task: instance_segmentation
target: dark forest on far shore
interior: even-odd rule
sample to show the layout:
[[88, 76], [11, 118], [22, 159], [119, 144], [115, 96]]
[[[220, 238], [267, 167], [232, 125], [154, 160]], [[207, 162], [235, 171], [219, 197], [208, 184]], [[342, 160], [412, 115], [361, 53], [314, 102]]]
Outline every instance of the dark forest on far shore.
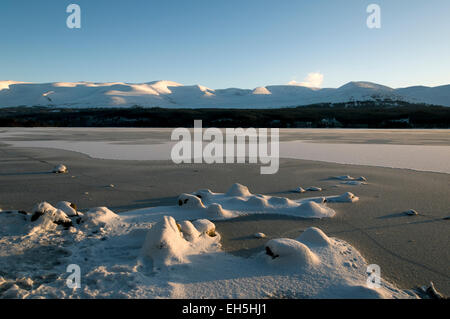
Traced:
[[0, 109], [0, 127], [192, 127], [195, 120], [203, 120], [203, 127], [268, 127], [291, 128], [450, 128], [450, 107], [437, 106], [399, 102], [395, 106], [389, 105], [383, 105], [373, 102], [358, 102], [357, 106], [351, 103], [318, 104], [298, 107], [270, 109], [243, 109], [209, 108], [197, 109], [181, 108], [177, 109], [157, 108], [145, 108], [137, 106], [129, 108], [68, 108], [46, 107], [26, 107], [4, 108]]

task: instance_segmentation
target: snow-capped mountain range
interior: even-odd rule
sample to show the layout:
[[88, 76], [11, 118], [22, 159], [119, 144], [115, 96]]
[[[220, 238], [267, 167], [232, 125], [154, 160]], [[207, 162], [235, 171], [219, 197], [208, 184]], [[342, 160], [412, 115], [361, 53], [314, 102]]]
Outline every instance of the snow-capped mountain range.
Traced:
[[80, 107], [128, 107], [138, 105], [143, 107], [190, 108], [222, 107], [231, 108], [267, 108], [297, 106], [321, 103], [335, 103], [357, 101], [390, 100], [450, 106], [450, 85], [446, 85], [434, 87], [416, 86], [397, 89], [369, 82], [350, 82], [338, 88], [312, 88], [294, 85], [275, 85], [256, 88], [252, 90], [235, 88], [221, 89], [212, 89], [199, 85], [186, 86], [172, 81], [158, 81], [138, 84], [122, 83], [62, 82], [40, 84], [9, 81], [0, 81], [0, 107], [31, 106]]

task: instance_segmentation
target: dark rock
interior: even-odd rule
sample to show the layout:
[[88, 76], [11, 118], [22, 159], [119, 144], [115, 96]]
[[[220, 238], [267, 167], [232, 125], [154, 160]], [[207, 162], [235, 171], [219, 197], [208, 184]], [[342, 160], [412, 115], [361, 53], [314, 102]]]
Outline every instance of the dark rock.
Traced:
[[433, 282], [430, 282], [430, 286], [426, 289], [426, 293], [433, 299], [447, 299], [447, 298], [435, 289]]
[[72, 221], [54, 220], [56, 221], [53, 221], [54, 224], [63, 226], [65, 228], [69, 228], [73, 225]]
[[33, 222], [37, 220], [43, 215], [45, 214], [42, 212], [40, 212], [36, 211], [31, 217], [31, 222]]
[[270, 256], [274, 259], [278, 257], [279, 257], [279, 255], [275, 255], [271, 250], [269, 247], [265, 247], [266, 251], [266, 254]]

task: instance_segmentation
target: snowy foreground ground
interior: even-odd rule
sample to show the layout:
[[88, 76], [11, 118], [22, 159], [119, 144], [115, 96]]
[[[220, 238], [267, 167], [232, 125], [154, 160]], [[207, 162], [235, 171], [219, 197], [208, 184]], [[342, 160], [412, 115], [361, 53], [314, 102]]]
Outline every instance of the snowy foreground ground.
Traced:
[[[251, 194], [245, 186], [234, 184], [225, 195], [205, 190], [180, 195], [174, 206], [157, 207], [116, 214], [105, 207], [95, 208], [83, 213], [77, 211], [76, 205], [67, 202], [38, 204], [30, 213], [15, 211], [0, 211], [0, 298], [416, 298], [412, 292], [400, 290], [383, 280], [380, 288], [368, 288], [367, 262], [354, 247], [337, 238], [331, 238], [315, 227], [309, 228], [296, 239], [283, 238], [267, 240], [262, 234], [254, 234], [265, 242], [265, 249], [249, 258], [235, 256], [221, 250], [220, 235], [215, 229], [214, 220], [227, 219], [249, 214], [285, 214], [307, 218], [332, 218], [336, 213], [325, 204], [331, 202], [354, 202], [359, 199], [351, 193], [335, 196], [309, 198], [295, 201], [285, 198]], [[79, 264], [81, 272], [81, 289], [68, 288], [66, 281], [68, 277], [67, 265]]]

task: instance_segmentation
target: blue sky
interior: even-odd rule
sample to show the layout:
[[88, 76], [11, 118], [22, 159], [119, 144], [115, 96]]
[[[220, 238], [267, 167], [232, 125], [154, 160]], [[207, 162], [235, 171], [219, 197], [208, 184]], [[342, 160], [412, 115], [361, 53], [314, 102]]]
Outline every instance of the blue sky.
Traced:
[[[450, 1], [446, 0], [369, 0], [324, 1], [320, 0], [281, 0], [275, 1], [257, 0], [167, 0], [163, 1], [143, 0], [116, 1], [98, 0], [54, 0], [50, 1], [0, 0], [0, 80], [40, 82], [68, 81], [127, 82], [145, 82], [165, 79], [187, 84], [201, 84], [213, 88], [237, 87], [250, 88], [273, 84], [285, 84], [293, 80], [301, 82], [312, 72], [323, 74], [322, 87], [337, 87], [353, 80], [367, 80], [395, 87], [401, 87], [419, 84], [432, 86], [450, 83]], [[82, 10], [82, 28], [77, 30], [66, 28], [66, 7], [71, 3], [79, 4]], [[381, 29], [368, 29], [366, 8], [371, 2], [381, 6]]]

